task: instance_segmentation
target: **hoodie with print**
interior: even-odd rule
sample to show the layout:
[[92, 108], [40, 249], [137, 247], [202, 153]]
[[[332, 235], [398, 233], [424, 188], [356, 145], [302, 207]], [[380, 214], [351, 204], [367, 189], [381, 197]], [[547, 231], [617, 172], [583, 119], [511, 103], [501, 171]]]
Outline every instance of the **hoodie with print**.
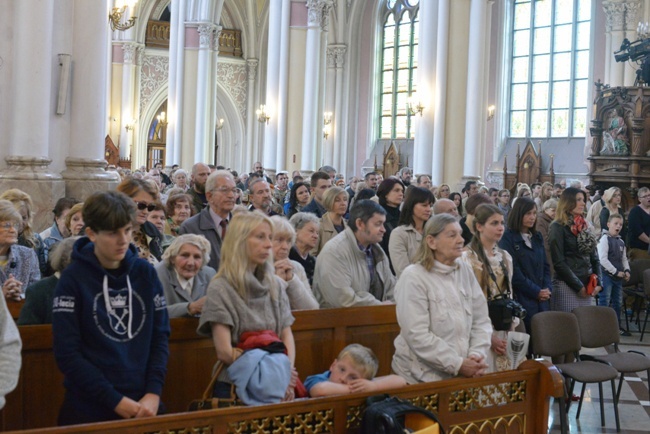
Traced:
[[75, 243], [72, 255], [73, 261], [64, 271], [56, 288], [53, 306], [53, 330], [54, 354], [58, 365], [63, 374], [66, 391], [66, 404], [73, 407], [77, 413], [98, 421], [120, 418], [113, 410], [124, 396], [138, 401], [147, 393], [161, 395], [166, 372], [170, 327], [163, 290], [153, 266], [138, 257], [135, 247], [131, 244], [118, 270], [103, 269], [94, 253], [94, 244], [85, 237]]

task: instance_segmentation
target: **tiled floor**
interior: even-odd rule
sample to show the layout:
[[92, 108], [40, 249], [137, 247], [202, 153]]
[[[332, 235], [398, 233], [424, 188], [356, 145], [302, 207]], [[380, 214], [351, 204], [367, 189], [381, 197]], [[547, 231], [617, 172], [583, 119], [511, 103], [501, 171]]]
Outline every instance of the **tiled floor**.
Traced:
[[[621, 433], [632, 434], [650, 434], [650, 400], [648, 386], [647, 372], [641, 372], [635, 375], [626, 376], [621, 393], [619, 407]], [[600, 414], [599, 394], [597, 385], [588, 385], [585, 396], [579, 421], [576, 418], [577, 402], [572, 403], [568, 416], [568, 420], [571, 433], [616, 433], [616, 429], [611, 388], [608, 384], [604, 384], [605, 427], [601, 427]], [[631, 350], [640, 351], [650, 357], [650, 333], [647, 329], [643, 342], [639, 342], [640, 334], [633, 325], [631, 337], [621, 337], [620, 350], [624, 352]], [[553, 403], [549, 421], [550, 433], [560, 433], [559, 404]], [[584, 354], [605, 354], [604, 348], [596, 350], [584, 350]], [[579, 395], [582, 385], [578, 382], [575, 387], [574, 393]]]

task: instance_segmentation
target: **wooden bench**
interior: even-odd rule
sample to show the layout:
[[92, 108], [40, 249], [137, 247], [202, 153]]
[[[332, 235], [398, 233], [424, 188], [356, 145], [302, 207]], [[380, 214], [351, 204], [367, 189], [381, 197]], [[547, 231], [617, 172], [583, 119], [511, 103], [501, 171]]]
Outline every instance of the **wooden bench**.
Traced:
[[[415, 404], [436, 412], [447, 433], [522, 433], [537, 434], [547, 432], [550, 397], [563, 397], [563, 385], [561, 376], [549, 362], [526, 361], [517, 370], [488, 375], [475, 379], [457, 379], [414, 385], [394, 390], [392, 394], [410, 400]], [[302, 400], [286, 403], [254, 407], [238, 407], [189, 413], [182, 413], [143, 419], [137, 419], [28, 431], [35, 433], [182, 433], [213, 433], [217, 434], [258, 432], [289, 433], [358, 433], [365, 406], [365, 398], [371, 394], [354, 394], [341, 396]]]
[[[301, 378], [325, 371], [344, 346], [350, 343], [359, 343], [373, 349], [380, 360], [379, 375], [389, 374], [393, 351], [393, 341], [399, 332], [394, 306], [372, 307], [293, 312], [296, 319], [293, 328], [297, 351], [296, 365]], [[7, 396], [7, 403], [0, 416], [0, 430], [18, 430], [54, 426], [64, 397], [63, 377], [56, 365], [52, 349], [52, 333], [50, 325], [19, 327], [23, 343], [21, 375], [16, 390]], [[198, 318], [178, 318], [171, 321], [170, 353], [167, 376], [162, 398], [169, 413], [184, 412], [191, 401], [200, 397], [210, 378], [213, 365], [216, 361], [216, 353], [211, 339], [201, 337], [196, 334]]]

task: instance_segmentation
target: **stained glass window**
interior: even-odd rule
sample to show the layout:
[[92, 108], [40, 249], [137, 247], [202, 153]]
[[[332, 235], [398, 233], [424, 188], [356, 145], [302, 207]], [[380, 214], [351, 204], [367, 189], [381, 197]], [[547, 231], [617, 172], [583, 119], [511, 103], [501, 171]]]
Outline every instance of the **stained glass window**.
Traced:
[[588, 77], [590, 57], [589, 49], [591, 33], [591, 0], [515, 0], [513, 4], [512, 41], [509, 120], [509, 136], [538, 138], [585, 136], [587, 128], [587, 107]]
[[413, 123], [412, 116], [407, 109], [407, 102], [409, 95], [415, 95], [416, 91], [417, 54], [419, 31], [419, 23], [418, 16], [419, 0], [390, 0], [385, 3], [382, 42], [380, 97], [379, 102], [380, 106], [379, 113], [379, 139], [413, 138]]

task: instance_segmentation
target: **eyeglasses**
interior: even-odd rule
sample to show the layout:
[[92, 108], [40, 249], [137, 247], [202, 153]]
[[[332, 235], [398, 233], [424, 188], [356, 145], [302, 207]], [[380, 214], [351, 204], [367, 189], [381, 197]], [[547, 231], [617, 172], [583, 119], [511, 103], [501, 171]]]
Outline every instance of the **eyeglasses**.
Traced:
[[238, 188], [232, 188], [222, 187], [218, 187], [220, 188], [216, 188], [212, 191], [217, 191], [224, 194], [232, 193], [233, 194], [237, 194], [238, 190]]
[[650, 198], [650, 195], [647, 195], [643, 196], [639, 196], [639, 199], [646, 199]]
[[136, 202], [137, 208], [138, 210], [142, 211], [146, 209], [150, 212], [154, 211], [156, 207], [156, 205], [152, 203], [149, 204], [145, 202]]
[[21, 225], [17, 223], [5, 222], [4, 223], [0, 223], [0, 229], [3, 229], [4, 231], [8, 231], [12, 229], [12, 228], [17, 231], [20, 231]]

